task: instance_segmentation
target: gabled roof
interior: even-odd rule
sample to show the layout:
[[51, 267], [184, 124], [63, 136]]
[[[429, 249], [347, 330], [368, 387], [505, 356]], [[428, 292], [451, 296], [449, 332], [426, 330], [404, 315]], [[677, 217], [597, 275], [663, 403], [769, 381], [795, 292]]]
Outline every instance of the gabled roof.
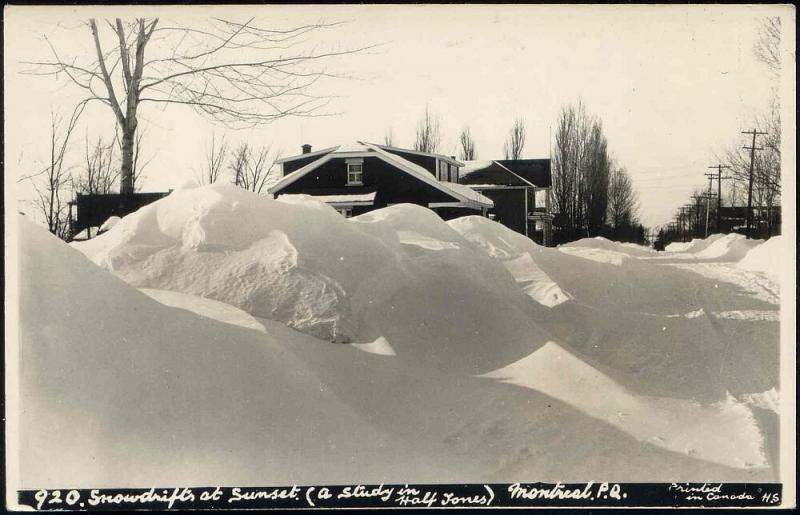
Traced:
[[476, 209], [493, 207], [493, 200], [476, 192], [467, 193], [464, 189], [450, 183], [438, 181], [432, 174], [423, 168], [395, 154], [389, 152], [377, 145], [361, 142], [357, 142], [351, 145], [341, 146], [301, 168], [285, 176], [269, 188], [268, 192], [272, 194], [276, 193], [325, 163], [335, 158], [360, 157], [375, 157], [388, 163], [421, 181], [443, 192], [461, 202], [467, 207], [471, 207]]
[[535, 187], [535, 185], [511, 171], [505, 166], [496, 161], [467, 161], [459, 176], [461, 184], [474, 185], [519, 186]]
[[393, 151], [407, 153], [417, 155], [433, 157], [442, 160], [459, 167], [464, 166], [464, 163], [458, 161], [451, 157], [444, 155], [435, 153], [431, 153], [385, 145], [370, 143], [369, 144], [384, 150], [392, 152]]
[[516, 160], [497, 160], [496, 162], [504, 166], [514, 173], [537, 187], [543, 188], [552, 186], [551, 169], [551, 159], [518, 159]]
[[312, 152], [282, 158], [275, 160], [275, 164], [278, 164], [299, 159], [317, 156], [321, 156], [332, 151], [338, 150], [339, 146], [334, 146]]

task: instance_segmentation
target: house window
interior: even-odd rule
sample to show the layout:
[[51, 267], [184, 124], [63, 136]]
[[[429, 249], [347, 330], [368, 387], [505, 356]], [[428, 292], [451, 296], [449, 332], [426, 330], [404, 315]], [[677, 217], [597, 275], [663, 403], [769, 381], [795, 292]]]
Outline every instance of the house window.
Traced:
[[438, 163], [438, 170], [437, 179], [441, 181], [446, 181], [447, 179], [447, 163], [443, 161], [439, 160]]
[[363, 185], [363, 161], [360, 160], [356, 161], [347, 161], [347, 185]]
[[346, 218], [348, 218], [352, 217], [352, 207], [341, 207], [336, 210]]

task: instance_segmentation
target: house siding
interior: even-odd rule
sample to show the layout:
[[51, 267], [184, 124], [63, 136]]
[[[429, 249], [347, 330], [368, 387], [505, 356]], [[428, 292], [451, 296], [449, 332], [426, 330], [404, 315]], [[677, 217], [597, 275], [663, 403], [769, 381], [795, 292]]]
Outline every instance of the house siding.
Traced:
[[284, 176], [309, 164], [319, 159], [324, 158], [326, 154], [321, 154], [308, 157], [302, 157], [288, 161], [282, 163]]
[[512, 189], [487, 189], [485, 190], [477, 189], [480, 193], [494, 201], [495, 205], [488, 211], [496, 215], [494, 220], [513, 230], [521, 234], [526, 234], [527, 216], [525, 203], [526, 199], [527, 189], [518, 188]]
[[346, 157], [332, 159], [280, 190], [279, 194], [293, 194], [302, 193], [312, 195], [328, 195], [376, 193], [373, 209], [384, 207], [389, 204], [402, 203], [413, 203], [427, 207], [428, 203], [437, 202], [455, 202], [457, 199], [419, 180], [376, 157], [365, 157], [363, 164], [363, 186], [348, 186]]
[[436, 178], [436, 174], [437, 158], [433, 156], [427, 156], [395, 150], [385, 149], [385, 151], [399, 156], [407, 160], [424, 168]]

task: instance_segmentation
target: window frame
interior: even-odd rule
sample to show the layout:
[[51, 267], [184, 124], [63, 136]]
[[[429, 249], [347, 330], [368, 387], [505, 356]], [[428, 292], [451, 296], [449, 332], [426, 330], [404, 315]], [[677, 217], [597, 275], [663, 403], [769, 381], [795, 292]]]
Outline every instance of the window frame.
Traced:
[[[364, 175], [363, 158], [357, 159], [350, 159], [346, 160], [346, 186], [364, 186], [363, 177]], [[351, 174], [358, 174], [359, 180], [351, 180]], [[357, 172], [351, 171], [351, 167], [357, 166], [361, 169]]]

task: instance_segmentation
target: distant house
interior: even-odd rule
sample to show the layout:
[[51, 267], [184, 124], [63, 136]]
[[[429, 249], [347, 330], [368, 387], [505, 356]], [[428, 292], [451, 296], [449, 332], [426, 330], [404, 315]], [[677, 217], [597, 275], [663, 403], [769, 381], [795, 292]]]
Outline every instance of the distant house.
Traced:
[[303, 153], [278, 160], [282, 177], [267, 190], [276, 198], [288, 194], [304, 194], [313, 196], [337, 209], [345, 216], [354, 216], [376, 209], [400, 203], [411, 203], [430, 208], [445, 220], [468, 215], [486, 215], [493, 206], [492, 200], [467, 186], [459, 184], [459, 170], [464, 165], [452, 157], [363, 142], [332, 147], [312, 152], [311, 145], [302, 145]]
[[494, 206], [490, 211], [490, 216], [500, 223], [515, 231], [525, 235], [544, 245], [552, 245], [552, 227], [553, 215], [550, 208], [551, 170], [549, 159], [521, 159], [513, 160], [467, 161], [460, 171], [459, 181], [494, 201]]
[[102, 224], [112, 216], [123, 217], [145, 206], [170, 194], [172, 190], [165, 192], [132, 193], [127, 195], [117, 194], [77, 194], [74, 200], [69, 202], [68, 221], [70, 228], [70, 239], [78, 240], [87, 239], [92, 236], [92, 229], [95, 228], [95, 235]]
[[[781, 205], [767, 207], [757, 206], [753, 206], [752, 211], [752, 218], [751, 222], [752, 226], [753, 236], [757, 238], [767, 238], [774, 235], [781, 234]], [[747, 220], [747, 206], [720, 207], [720, 224], [719, 231], [725, 233], [736, 232], [745, 233]]]

